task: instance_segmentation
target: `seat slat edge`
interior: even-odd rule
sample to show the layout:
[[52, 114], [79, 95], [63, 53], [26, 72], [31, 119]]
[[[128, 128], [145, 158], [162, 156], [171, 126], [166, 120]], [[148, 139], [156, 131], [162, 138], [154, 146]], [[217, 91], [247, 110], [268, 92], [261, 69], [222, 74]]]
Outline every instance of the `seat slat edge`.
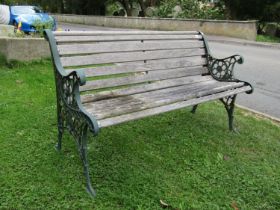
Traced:
[[95, 101], [124, 96], [140, 93], [153, 91], [156, 90], [172, 87], [180, 86], [182, 85], [191, 84], [204, 81], [215, 80], [210, 76], [204, 76], [199, 75], [199, 76], [182, 77], [182, 78], [171, 79], [160, 81], [159, 81], [149, 84], [147, 84], [119, 89], [107, 91], [104, 91], [93, 94], [86, 94], [81, 96], [81, 99], [82, 103], [87, 103]]
[[206, 81], [190, 84], [162, 89], [154, 91], [141, 93], [122, 97], [100, 101], [93, 103], [89, 103], [85, 105], [89, 112], [94, 113], [94, 116], [98, 119], [102, 119], [142, 110], [165, 105], [176, 102], [181, 101], [189, 100], [193, 98], [201, 97], [235, 88], [243, 87], [244, 83], [226, 83], [226, 84], [212, 80], [208, 80], [210, 81]]
[[201, 103], [214, 100], [228, 96], [244, 92], [251, 90], [251, 87], [247, 86], [240, 88], [223, 92], [217, 94], [205, 96], [206, 97], [197, 98], [170, 104], [163, 106], [158, 107], [144, 110], [123, 115], [115, 117], [104, 119], [98, 121], [100, 127], [106, 127], [122, 123], [133, 120], [139, 119], [150, 116], [175, 110], [190, 106], [196, 105]]

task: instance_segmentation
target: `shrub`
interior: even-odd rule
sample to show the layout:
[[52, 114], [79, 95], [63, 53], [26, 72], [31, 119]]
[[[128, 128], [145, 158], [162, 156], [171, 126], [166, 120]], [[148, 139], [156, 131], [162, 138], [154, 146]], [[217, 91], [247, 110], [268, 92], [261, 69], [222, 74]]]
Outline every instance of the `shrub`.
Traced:
[[[223, 19], [224, 17], [224, 13], [223, 8], [220, 7], [210, 6], [205, 2], [207, 1], [187, 0], [178, 0], [180, 1], [172, 0], [163, 0], [157, 10], [157, 16], [162, 17], [173, 17], [186, 18], [207, 19]], [[178, 6], [181, 7], [182, 10], [178, 12], [174, 11], [174, 8]]]
[[43, 34], [45, 29], [52, 29], [53, 27], [53, 21], [49, 20], [51, 21], [43, 22], [39, 20], [35, 20], [33, 23], [33, 25], [35, 28], [38, 34], [42, 37], [45, 35]]

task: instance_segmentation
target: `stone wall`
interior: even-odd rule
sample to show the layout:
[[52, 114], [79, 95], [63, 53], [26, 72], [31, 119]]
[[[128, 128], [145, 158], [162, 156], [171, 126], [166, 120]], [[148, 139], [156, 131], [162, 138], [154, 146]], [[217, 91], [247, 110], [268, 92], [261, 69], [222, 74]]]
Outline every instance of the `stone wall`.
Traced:
[[209, 35], [217, 35], [226, 36], [244, 39], [251, 40], [256, 40], [257, 32], [256, 21], [239, 21], [217, 20], [203, 20], [181, 19], [159, 18], [149, 18], [127, 17], [119, 17], [97, 16], [70, 15], [69, 15], [53, 15], [57, 21], [62, 22], [92, 25], [109, 27], [126, 28], [131, 28], [153, 30], [194, 30], [201, 31]]
[[27, 61], [36, 60], [44, 58], [49, 58], [50, 56], [50, 52], [48, 44], [44, 39], [40, 38], [10, 38], [8, 37], [4, 38], [0, 37], [0, 53], [6, 57], [7, 61], [15, 60], [20, 61]]
[[14, 32], [14, 26], [8, 25], [6, 25], [0, 24], [0, 37], [5, 36], [13, 36]]

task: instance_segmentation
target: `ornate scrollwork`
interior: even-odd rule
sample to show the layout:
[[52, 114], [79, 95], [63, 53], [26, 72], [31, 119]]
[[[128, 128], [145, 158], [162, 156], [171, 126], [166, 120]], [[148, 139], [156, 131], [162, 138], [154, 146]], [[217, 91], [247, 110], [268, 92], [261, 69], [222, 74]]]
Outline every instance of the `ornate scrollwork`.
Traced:
[[243, 62], [243, 57], [239, 55], [235, 55], [222, 59], [216, 59], [214, 58], [210, 55], [208, 55], [208, 67], [209, 71], [213, 77], [214, 78], [219, 81], [233, 81], [237, 80], [234, 77], [233, 70], [236, 63], [242, 64]]
[[91, 185], [87, 156], [87, 134], [88, 130], [92, 132], [95, 136], [98, 132], [98, 126], [96, 120], [91, 118], [91, 117], [83, 108], [80, 101], [79, 86], [84, 83], [78, 73], [79, 72], [72, 72], [66, 76], [61, 74], [59, 71], [55, 70], [56, 83], [57, 91], [57, 99], [58, 121], [59, 138], [58, 140], [57, 149], [61, 150], [61, 141], [62, 135], [64, 128], [67, 128], [70, 133], [75, 139], [80, 156], [83, 163], [86, 180], [87, 185], [86, 186], [88, 192], [91, 196], [95, 196], [95, 192]]
[[220, 100], [224, 105], [227, 111], [229, 120], [229, 128], [231, 131], [235, 131], [233, 124], [233, 120], [234, 116], [233, 115], [235, 104], [236, 96], [238, 95], [230, 95], [232, 96], [228, 96], [220, 99]]
[[89, 115], [83, 109], [80, 102], [79, 87], [81, 82], [79, 75], [75, 72], [71, 72], [68, 76], [63, 76], [58, 72], [55, 73], [56, 78], [58, 107], [58, 115], [59, 121], [63, 125], [58, 125], [68, 129], [71, 134], [77, 139], [81, 136], [84, 127], [88, 127], [93, 134], [97, 134], [97, 125], [95, 121], [91, 119]]

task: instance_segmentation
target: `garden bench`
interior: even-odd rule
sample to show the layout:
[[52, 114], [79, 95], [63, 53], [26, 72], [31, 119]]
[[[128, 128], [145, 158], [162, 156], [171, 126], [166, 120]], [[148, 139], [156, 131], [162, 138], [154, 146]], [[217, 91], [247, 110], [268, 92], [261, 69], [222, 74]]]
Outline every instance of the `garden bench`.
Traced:
[[52, 32], [46, 29], [45, 36], [49, 43], [53, 60], [56, 86], [57, 102], [58, 140], [57, 149], [61, 150], [61, 141], [64, 130], [68, 129], [75, 138], [83, 164], [87, 183], [87, 190], [92, 195], [96, 194], [91, 186], [87, 156], [87, 136], [88, 130], [95, 135], [99, 133], [98, 129], [166, 112], [191, 106], [194, 114], [198, 104], [218, 99], [222, 101], [227, 111], [229, 120], [229, 129], [233, 131], [233, 114], [236, 95], [243, 92], [252, 93], [253, 89], [249, 83], [235, 79], [233, 75], [233, 70], [236, 63], [243, 64], [243, 57], [235, 55], [222, 59], [217, 59], [212, 56], [203, 33], [194, 31], [85, 31]]

